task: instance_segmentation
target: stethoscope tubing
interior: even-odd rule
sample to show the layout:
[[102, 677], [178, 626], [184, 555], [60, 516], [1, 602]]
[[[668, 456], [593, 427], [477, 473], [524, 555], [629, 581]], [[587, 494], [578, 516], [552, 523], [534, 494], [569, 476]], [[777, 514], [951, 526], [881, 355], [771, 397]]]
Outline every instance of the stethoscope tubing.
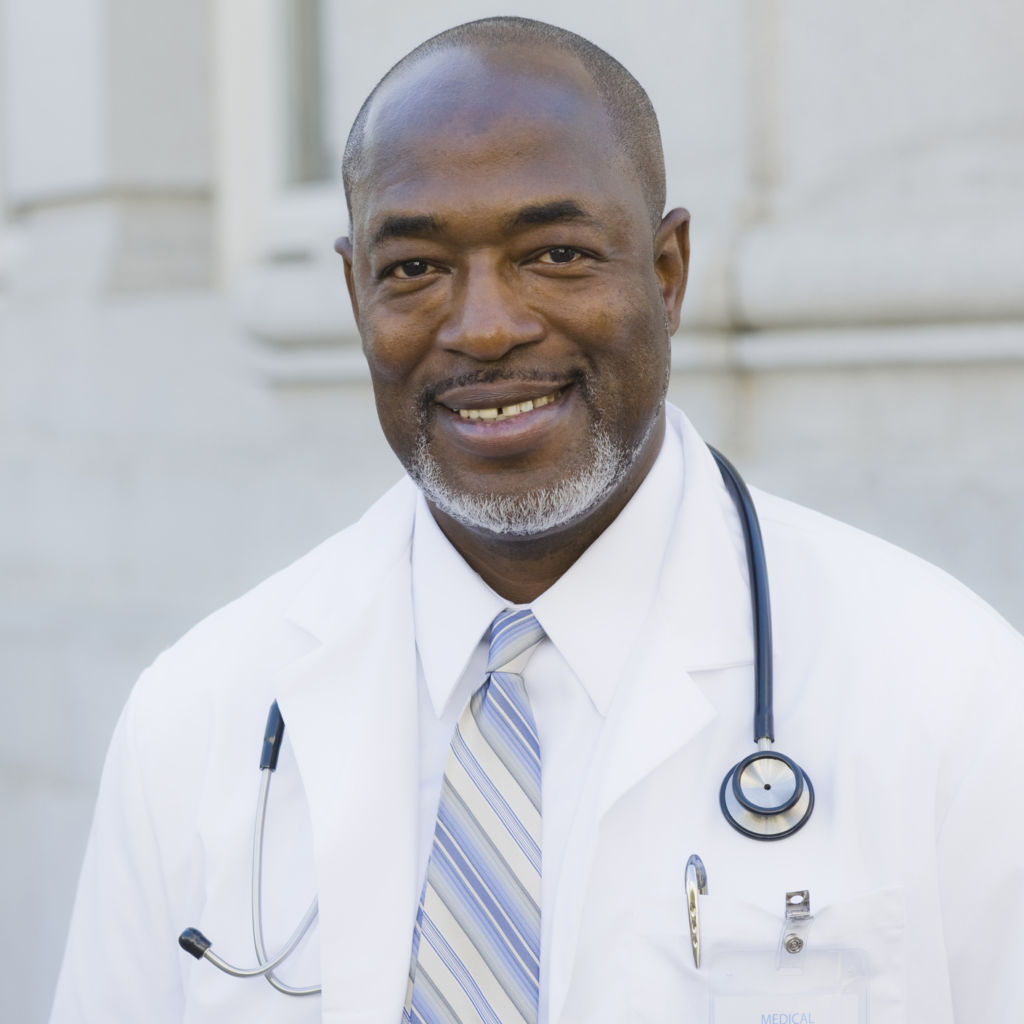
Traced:
[[755, 693], [754, 740], [756, 744], [763, 740], [774, 741], [773, 694], [773, 654], [770, 598], [762, 533], [752, 498], [742, 478], [731, 462], [713, 447], [709, 446], [742, 521], [750, 586], [755, 645]]
[[273, 765], [261, 769], [261, 782], [257, 804], [256, 826], [254, 832], [251, 888], [252, 930], [257, 961], [264, 969], [264, 975], [268, 983], [283, 994], [294, 996], [315, 995], [321, 991], [321, 986], [308, 986], [296, 987], [283, 982], [273, 973], [273, 969], [291, 954], [312, 927], [318, 915], [318, 896], [314, 898], [303, 917], [280, 953], [271, 960], [266, 954], [262, 923], [262, 884], [264, 837], [269, 791], [273, 773], [276, 767], [276, 754], [283, 736], [284, 726], [275, 700], [268, 721], [268, 734], [275, 713], [280, 724]]
[[284, 723], [276, 700], [270, 709], [265, 730], [260, 762], [261, 775], [254, 826], [251, 881], [251, 905], [253, 938], [258, 967], [240, 968], [226, 961], [212, 950], [210, 940], [197, 929], [188, 927], [179, 937], [179, 945], [194, 958], [207, 960], [223, 972], [237, 978], [264, 977], [269, 984], [281, 993], [291, 996], [306, 996], [321, 993], [322, 986], [292, 986], [282, 982], [273, 971], [290, 957], [318, 918], [318, 896], [314, 898], [284, 946], [272, 957], [267, 956], [262, 925], [262, 877], [265, 828], [271, 781], [276, 768], [284, 733]]

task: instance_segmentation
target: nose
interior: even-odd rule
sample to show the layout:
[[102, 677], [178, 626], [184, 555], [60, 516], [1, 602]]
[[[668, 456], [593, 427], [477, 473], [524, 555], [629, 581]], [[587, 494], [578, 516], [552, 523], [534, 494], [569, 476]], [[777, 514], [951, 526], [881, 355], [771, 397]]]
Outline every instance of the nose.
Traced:
[[461, 353], [479, 361], [497, 361], [516, 347], [538, 341], [543, 335], [543, 326], [540, 318], [526, 303], [522, 284], [513, 268], [505, 268], [485, 258], [472, 260], [456, 275], [451, 294], [451, 308], [437, 336], [439, 344], [448, 350]]

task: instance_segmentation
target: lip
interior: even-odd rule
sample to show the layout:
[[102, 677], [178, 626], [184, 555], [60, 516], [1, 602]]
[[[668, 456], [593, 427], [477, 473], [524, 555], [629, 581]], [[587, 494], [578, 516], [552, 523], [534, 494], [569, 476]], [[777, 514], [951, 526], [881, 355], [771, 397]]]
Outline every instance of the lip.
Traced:
[[[579, 399], [576, 388], [570, 383], [509, 381], [488, 385], [476, 385], [452, 389], [437, 398], [437, 426], [453, 445], [467, 454], [487, 459], [509, 458], [528, 455], [555, 441], [566, 423], [576, 412]], [[495, 420], [462, 418], [457, 410], [500, 408], [552, 395], [556, 395], [555, 401], [504, 419]]]
[[479, 383], [448, 388], [435, 397], [435, 401], [450, 411], [497, 408], [534, 400], [564, 391], [570, 385], [571, 381], [541, 380], [507, 380], [490, 383]]

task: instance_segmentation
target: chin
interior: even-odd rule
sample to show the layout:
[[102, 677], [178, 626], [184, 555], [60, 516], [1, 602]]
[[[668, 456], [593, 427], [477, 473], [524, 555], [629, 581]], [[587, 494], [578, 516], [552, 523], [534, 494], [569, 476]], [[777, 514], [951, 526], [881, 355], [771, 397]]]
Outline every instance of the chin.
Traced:
[[636, 446], [628, 448], [616, 443], [605, 430], [597, 429], [593, 436], [591, 450], [586, 464], [552, 486], [511, 494], [485, 494], [469, 492], [452, 487], [431, 453], [426, 437], [421, 437], [408, 468], [411, 476], [431, 504], [447, 516], [472, 530], [509, 538], [538, 537], [555, 532], [585, 518], [602, 504], [626, 478], [635, 460], [644, 447], [655, 425], [654, 420], [644, 437]]

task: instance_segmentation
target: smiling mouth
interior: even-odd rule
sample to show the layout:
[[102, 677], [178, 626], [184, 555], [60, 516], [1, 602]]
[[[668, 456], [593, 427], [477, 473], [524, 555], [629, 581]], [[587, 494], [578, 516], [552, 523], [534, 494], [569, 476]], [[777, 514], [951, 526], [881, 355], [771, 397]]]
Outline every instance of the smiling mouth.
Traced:
[[500, 422], [520, 415], [553, 403], [562, 394], [563, 388], [549, 394], [517, 403], [491, 408], [460, 408], [455, 410], [463, 420]]

